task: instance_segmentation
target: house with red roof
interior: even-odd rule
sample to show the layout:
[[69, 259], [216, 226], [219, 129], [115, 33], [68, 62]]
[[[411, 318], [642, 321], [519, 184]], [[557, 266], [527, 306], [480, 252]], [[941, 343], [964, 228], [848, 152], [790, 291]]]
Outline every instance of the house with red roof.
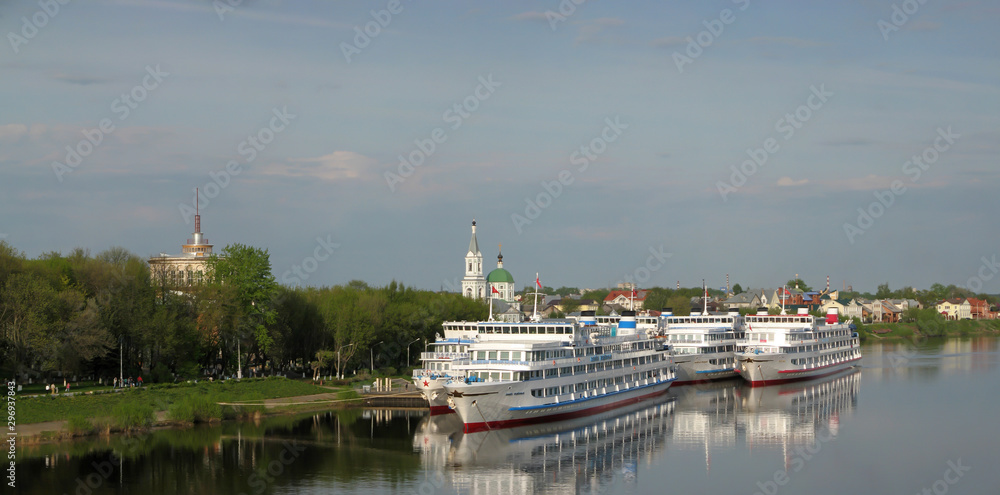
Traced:
[[633, 308], [642, 309], [648, 292], [644, 290], [638, 290], [634, 291], [628, 290], [612, 290], [603, 301], [605, 305], [616, 305], [622, 308], [627, 309]]

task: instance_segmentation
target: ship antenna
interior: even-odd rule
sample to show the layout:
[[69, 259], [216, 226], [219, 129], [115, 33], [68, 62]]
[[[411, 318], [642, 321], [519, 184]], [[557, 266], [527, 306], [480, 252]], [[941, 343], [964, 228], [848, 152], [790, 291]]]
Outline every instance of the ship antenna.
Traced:
[[199, 196], [200, 196], [199, 192], [199, 188], [196, 188], [196, 204], [195, 227], [195, 233], [201, 232], [200, 227], [200, 213]]

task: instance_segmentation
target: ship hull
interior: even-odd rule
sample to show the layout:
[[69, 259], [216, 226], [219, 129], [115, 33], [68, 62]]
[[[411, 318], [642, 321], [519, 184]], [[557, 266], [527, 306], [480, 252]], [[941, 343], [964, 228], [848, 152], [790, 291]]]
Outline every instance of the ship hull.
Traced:
[[444, 383], [451, 378], [439, 377], [432, 378], [423, 376], [419, 376], [414, 378], [413, 382], [424, 398], [428, 402], [429, 410], [431, 415], [449, 414], [454, 412], [448, 405], [447, 399], [448, 397], [447, 392], [444, 388]]
[[860, 356], [855, 358], [823, 366], [805, 369], [789, 365], [787, 359], [781, 358], [777, 355], [755, 355], [751, 357], [737, 355], [737, 372], [752, 386], [764, 386], [813, 379], [828, 376], [856, 366], [860, 360]]
[[449, 399], [464, 424], [464, 431], [468, 433], [572, 419], [596, 414], [645, 401], [665, 394], [675, 379], [671, 378], [658, 381], [653, 380], [628, 388], [591, 397], [576, 399], [561, 403], [531, 404], [531, 400], [523, 400], [524, 394], [507, 381], [494, 384], [477, 384], [470, 386], [462, 384], [448, 385]]
[[[674, 386], [709, 382], [717, 380], [735, 379], [739, 376], [735, 368], [731, 368], [732, 364], [727, 367], [709, 363], [709, 357], [718, 357], [714, 355], [705, 355], [696, 357], [691, 356], [689, 360], [684, 358], [688, 356], [674, 356], [676, 379]], [[730, 364], [733, 353], [728, 353], [726, 356], [719, 355], [718, 358], [730, 358]]]

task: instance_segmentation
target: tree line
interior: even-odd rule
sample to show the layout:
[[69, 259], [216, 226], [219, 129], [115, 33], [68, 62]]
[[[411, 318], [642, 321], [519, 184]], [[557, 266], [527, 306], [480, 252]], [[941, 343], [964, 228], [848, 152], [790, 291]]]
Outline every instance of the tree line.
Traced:
[[371, 368], [401, 370], [418, 361], [425, 342], [432, 342], [445, 320], [479, 320], [487, 317], [487, 304], [450, 293], [416, 290], [393, 281], [385, 287], [372, 287], [359, 280], [332, 287], [296, 288], [278, 285], [272, 275], [268, 251], [235, 243], [210, 258], [203, 283], [179, 288], [152, 270], [146, 260], [117, 246], [93, 255], [81, 248], [64, 255], [53, 251], [30, 259], [6, 242], [0, 241], [0, 372], [9, 377], [38, 379], [56, 374], [110, 378], [114, 376], [143, 376], [148, 383], [200, 377], [206, 373], [221, 376], [260, 374], [296, 369], [324, 374]]

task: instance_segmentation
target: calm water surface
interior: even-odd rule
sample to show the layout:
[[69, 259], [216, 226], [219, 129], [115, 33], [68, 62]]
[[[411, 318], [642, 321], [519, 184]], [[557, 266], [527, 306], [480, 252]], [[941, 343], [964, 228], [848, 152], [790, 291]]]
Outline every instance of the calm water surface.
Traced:
[[735, 380], [709, 386], [674, 387], [665, 398], [585, 420], [464, 435], [455, 415], [431, 417], [420, 411], [351, 410], [185, 430], [162, 430], [139, 436], [107, 438], [20, 449], [18, 456], [18, 492], [35, 494], [102, 493], [155, 495], [180, 493], [253, 494], [326, 493], [506, 494], [511, 493], [707, 493], [913, 494], [917, 493], [1000, 494], [1000, 342], [995, 337], [866, 346], [862, 368], [813, 381], [752, 389]]

